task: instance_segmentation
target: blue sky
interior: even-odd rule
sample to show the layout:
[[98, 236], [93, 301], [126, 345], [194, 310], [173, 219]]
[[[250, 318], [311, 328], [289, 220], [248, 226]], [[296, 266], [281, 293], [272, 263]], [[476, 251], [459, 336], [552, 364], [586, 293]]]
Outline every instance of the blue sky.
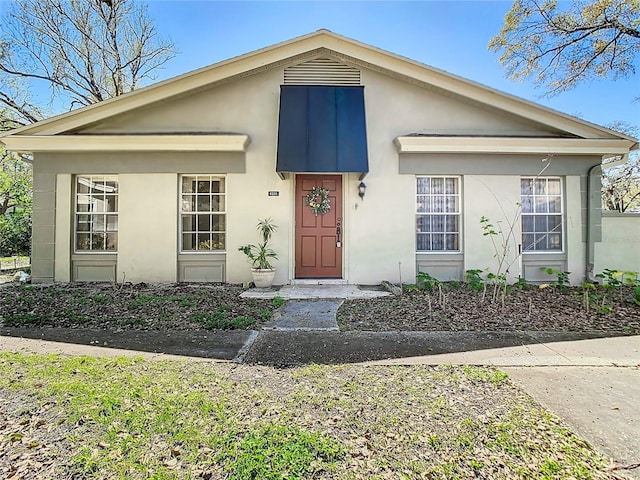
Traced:
[[[550, 98], [543, 97], [543, 90], [535, 89], [531, 82], [520, 83], [506, 79], [497, 54], [486, 50], [490, 38], [499, 31], [504, 15], [511, 5], [510, 1], [368, 1], [291, 1], [225, 2], [209, 0], [149, 0], [149, 10], [160, 34], [171, 38], [180, 53], [158, 73], [157, 80], [163, 80], [226, 59], [323, 28], [432, 66], [601, 125], [608, 125], [615, 121], [625, 121], [640, 128], [640, 101], [634, 101], [640, 94], [640, 58], [637, 76], [629, 79], [611, 80], [595, 80], [566, 93]], [[8, 0], [0, 0], [0, 11], [8, 5]]]
[[504, 91], [601, 125], [606, 125], [618, 120], [640, 126], [640, 101], [633, 100], [640, 95], [640, 72], [634, 78], [615, 81], [595, 80], [554, 98], [544, 98], [542, 90], [534, 88], [531, 82], [521, 83], [506, 79], [496, 53], [488, 51], [487, 45], [491, 37], [499, 31], [504, 16], [512, 3], [508, 1], [366, 1], [341, 1], [231, 2], [179, 0], [150, 0], [149, 5], [150, 13], [157, 23], [158, 31], [171, 38], [181, 53], [157, 77], [163, 79], [323, 28], [334, 32]]

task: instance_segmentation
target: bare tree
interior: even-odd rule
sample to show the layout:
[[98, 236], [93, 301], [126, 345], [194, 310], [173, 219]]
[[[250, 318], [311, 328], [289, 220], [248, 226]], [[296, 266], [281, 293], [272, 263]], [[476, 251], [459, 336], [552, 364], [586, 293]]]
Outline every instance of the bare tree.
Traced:
[[[629, 154], [629, 157], [626, 162], [621, 163], [622, 157], [618, 156], [605, 159], [602, 165], [602, 191], [603, 209], [622, 212], [640, 209], [640, 152], [634, 151]], [[638, 132], [638, 128], [625, 122], [616, 122], [608, 127], [612, 129], [633, 136], [637, 136]]]
[[574, 87], [577, 83], [596, 77], [622, 77], [634, 74], [640, 48], [640, 4], [638, 0], [577, 0], [571, 3], [554, 0], [516, 0], [506, 15], [501, 32], [490, 40], [489, 48], [501, 54], [500, 61], [505, 67], [510, 78], [517, 79], [532, 77], [538, 85], [547, 85], [549, 94], [556, 94]]
[[25, 85], [48, 85], [57, 105], [64, 105], [70, 109], [91, 104], [129, 92], [145, 80], [154, 78], [154, 73], [176, 54], [172, 42], [159, 37], [148, 13], [146, 4], [135, 0], [14, 0], [3, 20], [2, 34], [0, 38], [0, 107], [5, 107], [6, 115], [2, 120], [9, 119], [14, 125], [25, 125], [41, 119], [43, 114], [25, 94]]

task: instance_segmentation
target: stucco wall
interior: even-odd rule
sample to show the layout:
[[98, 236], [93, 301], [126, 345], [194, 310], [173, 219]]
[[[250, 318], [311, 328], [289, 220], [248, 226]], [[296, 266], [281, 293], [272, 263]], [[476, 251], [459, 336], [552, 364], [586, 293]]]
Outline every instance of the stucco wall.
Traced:
[[605, 269], [640, 272], [640, 214], [618, 214], [611, 212], [605, 212], [602, 218], [602, 242], [595, 244], [595, 273], [600, 273]]
[[119, 207], [117, 277], [118, 281], [144, 282], [175, 282], [177, 270], [177, 209], [178, 201], [177, 178], [175, 174], [146, 174], [119, 174]]
[[[276, 284], [288, 283], [294, 276], [294, 175], [283, 181], [275, 174], [279, 89], [283, 76], [283, 66], [190, 95], [168, 100], [112, 119], [87, 129], [83, 133], [235, 132], [250, 135], [251, 142], [245, 155], [196, 152], [189, 154], [165, 152], [161, 154], [98, 153], [36, 154], [36, 172], [41, 172], [42, 193], [36, 195], [36, 208], [43, 208], [44, 222], [37, 227], [52, 233], [40, 237], [39, 244], [43, 256], [51, 256], [53, 227], [45, 222], [54, 215], [54, 209], [46, 204], [55, 189], [55, 175], [58, 175], [58, 197], [55, 280], [69, 279], [71, 223], [70, 204], [72, 173], [119, 173], [121, 185], [119, 230], [118, 280], [175, 281], [178, 250], [177, 175], [196, 173], [225, 174], [227, 184], [227, 229], [226, 280], [234, 283], [250, 280], [249, 266], [244, 255], [237, 251], [238, 246], [258, 240], [255, 225], [259, 218], [271, 217], [279, 227], [273, 238], [273, 247], [278, 254]], [[521, 118], [394, 78], [363, 68], [370, 172], [364, 180], [368, 187], [363, 201], [357, 195], [358, 175], [343, 175], [344, 278], [352, 283], [371, 284], [384, 280], [412, 282], [415, 277], [415, 172], [400, 173], [399, 156], [393, 143], [395, 137], [413, 132], [518, 135], [549, 135], [555, 132]], [[495, 269], [491, 241], [482, 235], [479, 220], [483, 214], [495, 222], [511, 218], [511, 211], [519, 200], [519, 175], [501, 175], [500, 165], [510, 165], [520, 160], [502, 156], [491, 158], [492, 175], [463, 175], [463, 224], [464, 268]], [[448, 159], [437, 162], [440, 174], [455, 174], [455, 164]], [[567, 182], [572, 219], [576, 212], [575, 181]], [[572, 243], [576, 241], [577, 233], [572, 222], [566, 234]], [[41, 274], [52, 276], [47, 269], [54, 261], [47, 258]], [[538, 168], [539, 158], [526, 158]], [[511, 275], [516, 278], [520, 270], [512, 266]], [[581, 253], [575, 257], [576, 266], [585, 255]], [[268, 196], [269, 191], [279, 191], [279, 196]]]

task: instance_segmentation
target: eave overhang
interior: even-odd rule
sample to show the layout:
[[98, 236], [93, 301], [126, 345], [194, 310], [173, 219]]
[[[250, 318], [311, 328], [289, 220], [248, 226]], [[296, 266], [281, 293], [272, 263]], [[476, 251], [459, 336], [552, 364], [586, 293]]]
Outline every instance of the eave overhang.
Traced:
[[7, 150], [22, 153], [71, 151], [80, 152], [145, 151], [149, 152], [176, 151], [245, 152], [250, 142], [249, 136], [242, 134], [199, 134], [195, 135], [177, 134], [173, 135], [28, 135], [11, 135], [0, 138], [0, 143], [4, 144]]
[[637, 148], [637, 143], [624, 139], [595, 139], [573, 138], [521, 137], [495, 137], [410, 135], [397, 137], [394, 142], [399, 153], [454, 153], [469, 154], [473, 153], [496, 154], [530, 154], [534, 153], [566, 155], [627, 155], [631, 149]]

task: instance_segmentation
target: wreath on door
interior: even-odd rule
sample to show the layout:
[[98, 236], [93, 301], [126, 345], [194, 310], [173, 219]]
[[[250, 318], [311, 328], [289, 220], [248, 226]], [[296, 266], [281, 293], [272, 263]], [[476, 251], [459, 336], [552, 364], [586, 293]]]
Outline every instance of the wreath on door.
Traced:
[[331, 208], [329, 196], [329, 190], [321, 187], [316, 186], [309, 191], [306, 198], [306, 204], [309, 206], [316, 216], [319, 214], [321, 215], [325, 214], [329, 212]]

